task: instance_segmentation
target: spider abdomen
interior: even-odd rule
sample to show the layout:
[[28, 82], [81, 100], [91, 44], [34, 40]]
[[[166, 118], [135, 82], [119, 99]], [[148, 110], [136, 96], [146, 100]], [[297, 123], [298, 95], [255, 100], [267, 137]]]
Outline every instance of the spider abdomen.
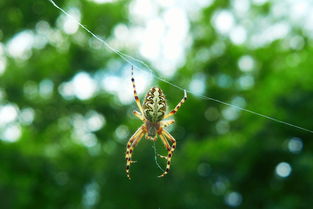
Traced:
[[160, 88], [154, 87], [148, 91], [146, 95], [143, 103], [143, 107], [144, 115], [146, 119], [152, 122], [158, 122], [162, 120], [165, 114], [166, 110], [166, 100], [165, 96]]

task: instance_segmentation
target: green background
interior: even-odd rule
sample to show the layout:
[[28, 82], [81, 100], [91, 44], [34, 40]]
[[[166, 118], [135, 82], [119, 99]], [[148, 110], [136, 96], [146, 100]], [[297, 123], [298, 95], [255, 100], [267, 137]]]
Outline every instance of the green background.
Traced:
[[[152, 141], [142, 140], [135, 150], [133, 157], [138, 162], [131, 167], [132, 181], [127, 180], [125, 173], [125, 147], [128, 139], [142, 123], [131, 114], [137, 108], [134, 101], [129, 104], [124, 103], [112, 92], [100, 90], [88, 99], [61, 96], [60, 87], [82, 71], [94, 78], [106, 72], [119, 76], [126, 73], [125, 83], [129, 83], [128, 93], [132, 94], [130, 78], [130, 65], [107, 49], [99, 42], [94, 42], [101, 47], [94, 49], [87, 40], [92, 36], [80, 28], [77, 33], [70, 35], [61, 30], [57, 22], [61, 13], [47, 1], [35, 1], [1, 0], [0, 5], [0, 40], [3, 50], [2, 59], [6, 60], [6, 66], [0, 77], [0, 107], [14, 107], [18, 115], [12, 122], [4, 118], [0, 119], [0, 209], [41, 208], [62, 208], [66, 209], [93, 208], [117, 209], [121, 208], [182, 209], [226, 208], [307, 209], [313, 206], [313, 133], [285, 125], [242, 111], [238, 111], [222, 104], [190, 94], [187, 101], [175, 116], [176, 123], [170, 131], [177, 141], [177, 148], [173, 157], [170, 173], [164, 178], [156, 178], [162, 171], [157, 167]], [[194, 40], [185, 51], [184, 63], [168, 81], [188, 89], [195, 75], [204, 80], [203, 95], [241, 106], [260, 113], [313, 130], [313, 73], [312, 66], [313, 40], [300, 24], [288, 22], [290, 29], [286, 35], [257, 47], [251, 47], [248, 43], [234, 44], [227, 36], [219, 34], [210, 22], [217, 10], [232, 8], [230, 1], [213, 1], [211, 5], [198, 11], [198, 17], [190, 20], [189, 36]], [[80, 10], [82, 23], [92, 31], [107, 39], [114, 38], [113, 28], [122, 23], [131, 28], [135, 23], [129, 20], [130, 1], [117, 1], [100, 5], [90, 1], [67, 0], [58, 2], [62, 8], [76, 7]], [[5, 49], [12, 38], [23, 31], [28, 30], [38, 33], [38, 28], [44, 21], [56, 34], [49, 34], [51, 39], [61, 37], [61, 41], [49, 42], [41, 47], [33, 47], [24, 58], [12, 57]], [[90, 132], [93, 144], [82, 144], [81, 134], [74, 134], [75, 122], [86, 121], [91, 114], [105, 121], [102, 127]], [[270, 15], [274, 3], [269, 1], [263, 4], [251, 6], [249, 19], [257, 32], [259, 26], [257, 22], [259, 17], [269, 17], [272, 24], [281, 21]], [[174, 107], [183, 95], [182, 91], [153, 77], [152, 85], [157, 85], [166, 93], [170, 109]], [[247, 55], [254, 60], [254, 70], [249, 73], [239, 69], [238, 60]], [[254, 84], [251, 88], [242, 88], [238, 83], [243, 75], [253, 76]], [[208, 58], [198, 55], [218, 44], [223, 44], [222, 52], [213, 53]], [[10, 127], [17, 127], [20, 135], [12, 141], [6, 134]], [[290, 165], [287, 177], [279, 175], [279, 165]], [[134, 57], [140, 58], [137, 49], [133, 47], [122, 51]], [[159, 140], [156, 144], [157, 153], [166, 153]], [[238, 115], [234, 119], [228, 117], [227, 111]], [[77, 34], [85, 36], [84, 42], [77, 38]], [[145, 72], [135, 70], [135, 76]], [[166, 163], [159, 159], [159, 163], [164, 167]], [[233, 103], [235, 97], [240, 103]], [[144, 92], [139, 92], [142, 100]]]

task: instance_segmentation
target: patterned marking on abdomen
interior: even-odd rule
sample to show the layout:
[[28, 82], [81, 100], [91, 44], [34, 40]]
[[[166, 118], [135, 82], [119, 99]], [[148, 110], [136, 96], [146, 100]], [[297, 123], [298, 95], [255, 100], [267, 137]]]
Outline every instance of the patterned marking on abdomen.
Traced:
[[152, 122], [157, 122], [162, 120], [165, 114], [166, 108], [166, 100], [165, 95], [164, 95], [162, 90], [159, 88], [153, 87], [155, 88], [151, 88], [147, 93], [144, 100], [143, 107], [144, 114], [146, 118], [147, 119]]

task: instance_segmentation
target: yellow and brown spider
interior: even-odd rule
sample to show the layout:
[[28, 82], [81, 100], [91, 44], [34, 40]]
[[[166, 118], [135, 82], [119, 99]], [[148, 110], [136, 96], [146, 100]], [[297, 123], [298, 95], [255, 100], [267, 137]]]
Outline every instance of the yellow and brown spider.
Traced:
[[[168, 172], [170, 168], [171, 160], [174, 151], [176, 147], [176, 142], [173, 136], [164, 129], [166, 127], [174, 123], [174, 120], [163, 120], [175, 114], [181, 106], [187, 99], [187, 94], [185, 90], [183, 98], [174, 109], [167, 114], [165, 114], [166, 110], [166, 100], [165, 96], [160, 88], [154, 87], [149, 90], [146, 95], [142, 106], [141, 104], [136, 91], [135, 80], [133, 74], [133, 66], [132, 69], [132, 76], [131, 81], [132, 81], [135, 100], [140, 112], [134, 111], [134, 115], [141, 120], [144, 124], [137, 129], [137, 130], [129, 140], [127, 144], [126, 155], [126, 173], [128, 178], [130, 179], [130, 172], [129, 174], [130, 165], [135, 162], [131, 160], [132, 154], [135, 147], [139, 142], [144, 135], [147, 140], [157, 141], [157, 136], [159, 136], [168, 152], [167, 156], [158, 155], [162, 158], [166, 159], [167, 163], [165, 171], [159, 177], [165, 176]], [[172, 144], [170, 145], [169, 140]]]

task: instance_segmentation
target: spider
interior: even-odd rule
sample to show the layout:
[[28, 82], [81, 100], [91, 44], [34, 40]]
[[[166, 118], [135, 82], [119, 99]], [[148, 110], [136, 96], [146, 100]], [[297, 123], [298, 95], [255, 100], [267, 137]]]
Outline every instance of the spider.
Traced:
[[[132, 75], [131, 81], [132, 81], [134, 97], [137, 105], [140, 111], [141, 112], [135, 111], [132, 113], [143, 122], [143, 125], [138, 128], [137, 130], [129, 140], [127, 144], [126, 153], [126, 173], [128, 178], [131, 179], [129, 170], [131, 164], [136, 161], [132, 161], [132, 154], [135, 147], [144, 136], [148, 140], [156, 141], [158, 135], [168, 152], [167, 156], [158, 155], [162, 158], [166, 159], [167, 163], [165, 171], [158, 177], [162, 177], [166, 175], [169, 171], [172, 157], [174, 151], [176, 147], [176, 142], [173, 136], [164, 129], [166, 127], [174, 123], [174, 120], [163, 120], [175, 114], [182, 105], [187, 99], [187, 94], [184, 90], [184, 96], [175, 108], [167, 114], [165, 114], [166, 110], [166, 100], [165, 96], [160, 88], [154, 87], [149, 90], [146, 95], [142, 106], [138, 97], [136, 89], [134, 76], [132, 67], [131, 75]], [[170, 146], [169, 140], [172, 144]]]

